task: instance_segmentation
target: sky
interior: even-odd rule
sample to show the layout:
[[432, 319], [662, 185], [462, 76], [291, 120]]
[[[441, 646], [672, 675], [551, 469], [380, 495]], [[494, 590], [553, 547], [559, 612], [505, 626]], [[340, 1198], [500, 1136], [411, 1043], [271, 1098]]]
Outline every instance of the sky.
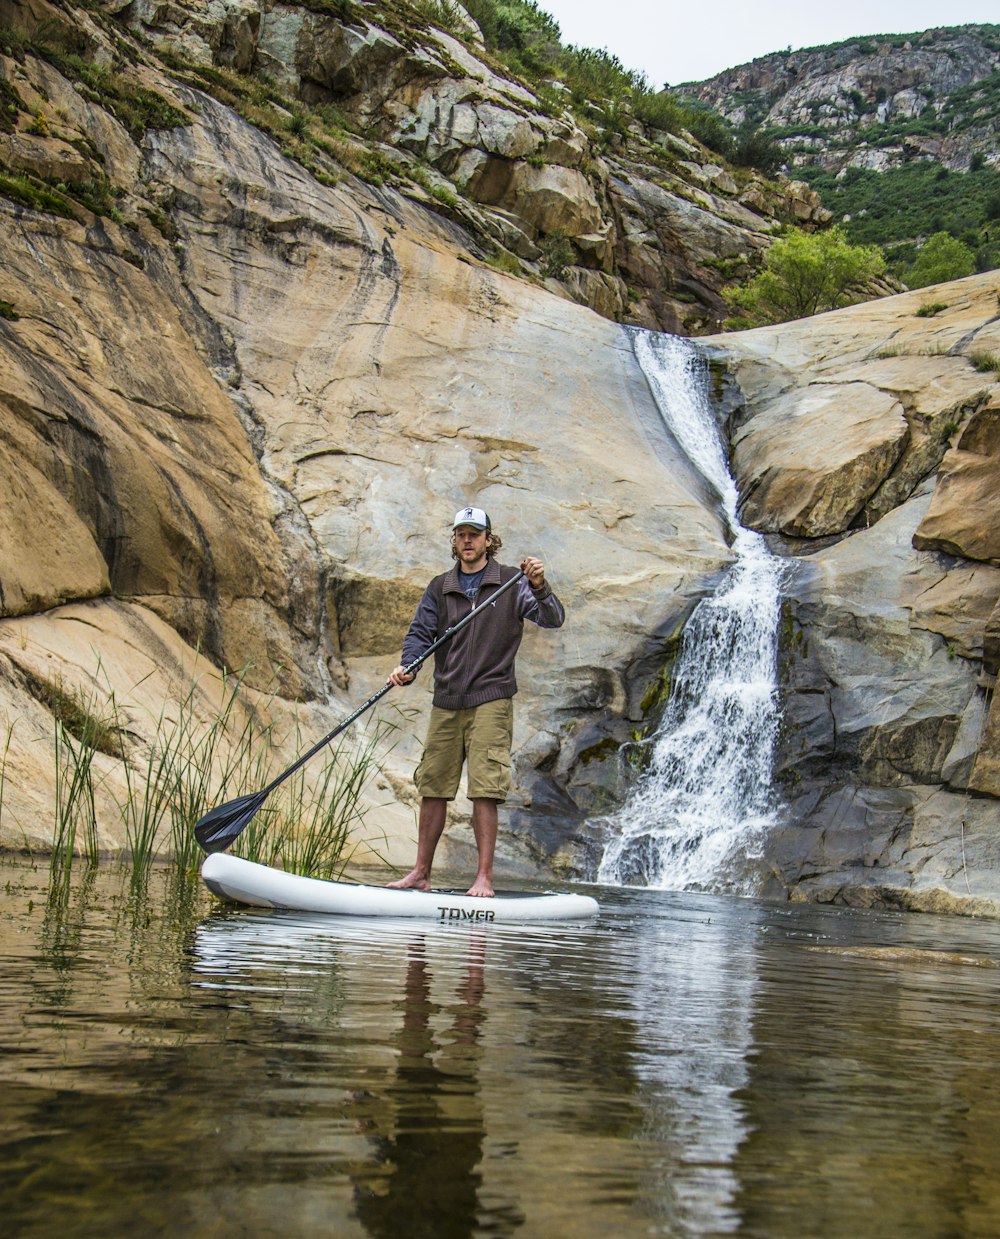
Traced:
[[561, 28], [563, 44], [607, 50], [617, 56], [625, 68], [643, 71], [654, 88], [703, 79], [770, 52], [827, 44], [860, 35], [919, 32], [936, 26], [975, 23], [1000, 24], [999, 0], [843, 0], [815, 3], [810, 0], [766, 0], [762, 3], [730, 0], [538, 0], [538, 8], [554, 17]]

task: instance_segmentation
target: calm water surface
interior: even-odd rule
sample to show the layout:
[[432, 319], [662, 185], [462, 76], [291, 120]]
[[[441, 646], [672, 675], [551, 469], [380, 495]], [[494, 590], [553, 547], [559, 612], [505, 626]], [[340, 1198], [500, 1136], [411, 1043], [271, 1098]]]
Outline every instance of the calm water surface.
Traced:
[[661, 892], [598, 890], [603, 914], [591, 925], [511, 928], [381, 922], [227, 910], [200, 891], [155, 872], [143, 898], [113, 869], [75, 883], [63, 905], [47, 900], [48, 870], [5, 857], [0, 864], [0, 1229], [9, 1236], [325, 1236], [457, 1239], [464, 1236], [970, 1236], [1000, 1236], [1000, 969], [1000, 927], [996, 923], [805, 907]]

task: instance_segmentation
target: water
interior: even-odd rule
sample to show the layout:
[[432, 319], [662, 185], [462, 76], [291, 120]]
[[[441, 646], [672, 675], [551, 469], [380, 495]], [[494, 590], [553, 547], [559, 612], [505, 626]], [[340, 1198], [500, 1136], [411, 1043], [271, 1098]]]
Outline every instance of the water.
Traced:
[[772, 788], [773, 753], [779, 721], [777, 698], [777, 641], [780, 600], [780, 567], [759, 535], [740, 526], [737, 514], [738, 497], [709, 398], [706, 366], [691, 344], [677, 337], [636, 333], [635, 350], [668, 428], [719, 499], [731, 536], [734, 561], [714, 594], [699, 604], [685, 627], [682, 648], [675, 664], [670, 699], [648, 755], [648, 766], [627, 805], [608, 825], [609, 836], [599, 868], [599, 881], [673, 889], [715, 889], [750, 893], [765, 832], [775, 818]]
[[983, 1236], [1000, 1234], [1000, 1104], [998, 992], [1000, 924], [629, 889], [599, 890], [603, 914], [592, 924], [477, 929], [230, 910], [154, 871], [148, 898], [136, 897], [117, 874], [102, 870], [88, 886], [77, 877], [65, 907], [46, 904], [47, 871], [4, 858], [0, 940], [0, 1199], [5, 1233], [23, 1239], [129, 1236], [433, 1237], [761, 1236], [767, 1239]]

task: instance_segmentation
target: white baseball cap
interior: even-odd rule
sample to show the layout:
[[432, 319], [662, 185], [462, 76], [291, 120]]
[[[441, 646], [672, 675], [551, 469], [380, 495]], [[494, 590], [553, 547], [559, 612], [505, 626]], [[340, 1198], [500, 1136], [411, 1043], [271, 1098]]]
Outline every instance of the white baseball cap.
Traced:
[[455, 515], [452, 528], [456, 528], [463, 525], [471, 526], [477, 529], [491, 529], [491, 523], [488, 514], [480, 507], [468, 506], [458, 511]]

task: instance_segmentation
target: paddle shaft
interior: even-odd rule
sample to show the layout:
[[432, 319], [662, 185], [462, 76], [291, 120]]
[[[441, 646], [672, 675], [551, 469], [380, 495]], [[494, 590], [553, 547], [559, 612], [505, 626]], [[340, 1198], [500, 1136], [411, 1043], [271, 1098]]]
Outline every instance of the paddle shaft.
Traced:
[[[394, 686], [391, 682], [387, 682], [355, 710], [335, 728], [317, 742], [291, 766], [275, 778], [260, 794], [262, 799], [293, 774], [391, 690]], [[447, 630], [418, 657], [405, 667], [405, 674], [413, 675], [428, 658], [489, 607], [495, 606], [501, 595], [516, 585], [525, 574], [522, 569], [481, 604], [473, 608], [468, 614]]]

